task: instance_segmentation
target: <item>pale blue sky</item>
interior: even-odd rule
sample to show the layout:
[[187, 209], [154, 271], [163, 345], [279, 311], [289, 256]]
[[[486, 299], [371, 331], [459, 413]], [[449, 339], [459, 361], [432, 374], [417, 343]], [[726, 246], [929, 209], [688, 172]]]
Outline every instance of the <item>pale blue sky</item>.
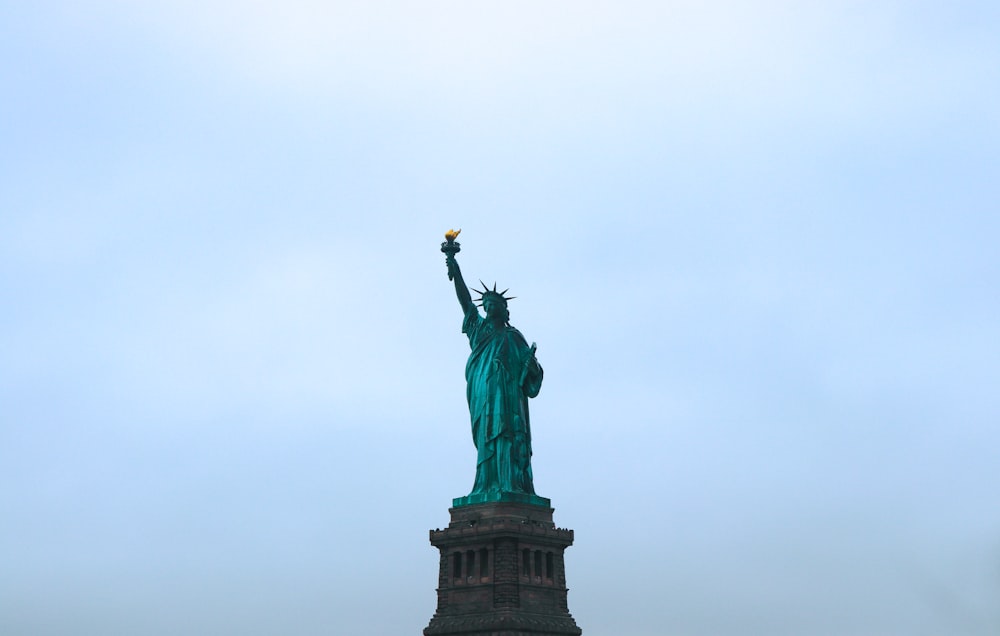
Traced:
[[449, 227], [461, 227], [465, 276], [512, 288], [512, 322], [537, 346], [546, 381], [532, 405], [535, 486], [578, 539], [567, 555], [570, 609], [587, 635], [980, 636], [1000, 631], [1000, 296], [1000, 11], [995, 3], [864, 2], [271, 2], [0, 2], [0, 296], [0, 620], [0, 633], [16, 636], [273, 636], [418, 634], [434, 611], [437, 558], [426, 531], [447, 524], [450, 499], [469, 492], [475, 460], [464, 401], [465, 338], [438, 244]]

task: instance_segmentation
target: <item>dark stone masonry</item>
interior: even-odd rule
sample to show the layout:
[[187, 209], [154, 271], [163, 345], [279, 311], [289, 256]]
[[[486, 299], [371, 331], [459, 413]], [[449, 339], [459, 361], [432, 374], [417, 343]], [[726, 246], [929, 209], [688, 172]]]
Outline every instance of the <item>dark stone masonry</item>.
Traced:
[[582, 632], [568, 611], [564, 551], [573, 543], [573, 530], [556, 528], [552, 520], [553, 508], [514, 502], [493, 502], [452, 507], [449, 527], [430, 531], [430, 543], [440, 550], [437, 610], [423, 633], [428, 636], [579, 636]]

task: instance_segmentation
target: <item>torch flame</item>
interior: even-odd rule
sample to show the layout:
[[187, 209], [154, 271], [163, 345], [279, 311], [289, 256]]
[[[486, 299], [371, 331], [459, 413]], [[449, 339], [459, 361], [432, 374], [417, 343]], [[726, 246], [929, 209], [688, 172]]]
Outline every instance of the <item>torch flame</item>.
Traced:
[[445, 233], [445, 237], [449, 242], [455, 240], [461, 231], [461, 229], [457, 230], [451, 229]]

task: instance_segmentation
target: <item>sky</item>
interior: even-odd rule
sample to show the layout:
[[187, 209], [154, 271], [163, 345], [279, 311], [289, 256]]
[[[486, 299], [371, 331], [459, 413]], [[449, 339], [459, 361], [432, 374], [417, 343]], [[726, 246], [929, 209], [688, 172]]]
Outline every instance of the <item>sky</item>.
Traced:
[[1000, 6], [993, 2], [852, 1], [804, 2], [411, 2], [42, 0], [0, 3], [0, 631], [11, 636], [286, 636], [419, 634], [434, 612], [438, 559], [426, 532], [447, 525], [451, 498], [468, 494], [476, 470], [462, 375], [469, 348], [439, 245], [448, 228], [462, 228], [459, 262], [467, 279], [511, 288], [511, 320], [537, 348], [546, 381], [531, 405], [535, 491], [552, 500], [556, 523], [577, 533], [566, 555], [570, 612], [590, 636], [980, 636], [1000, 633], [1000, 214]]

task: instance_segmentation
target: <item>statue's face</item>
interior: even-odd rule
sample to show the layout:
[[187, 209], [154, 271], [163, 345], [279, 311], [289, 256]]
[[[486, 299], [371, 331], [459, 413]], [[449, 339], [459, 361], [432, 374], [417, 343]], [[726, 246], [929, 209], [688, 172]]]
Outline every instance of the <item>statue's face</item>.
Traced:
[[493, 298], [494, 297], [487, 296], [483, 301], [483, 307], [486, 314], [487, 318], [506, 318], [507, 309], [504, 303]]

